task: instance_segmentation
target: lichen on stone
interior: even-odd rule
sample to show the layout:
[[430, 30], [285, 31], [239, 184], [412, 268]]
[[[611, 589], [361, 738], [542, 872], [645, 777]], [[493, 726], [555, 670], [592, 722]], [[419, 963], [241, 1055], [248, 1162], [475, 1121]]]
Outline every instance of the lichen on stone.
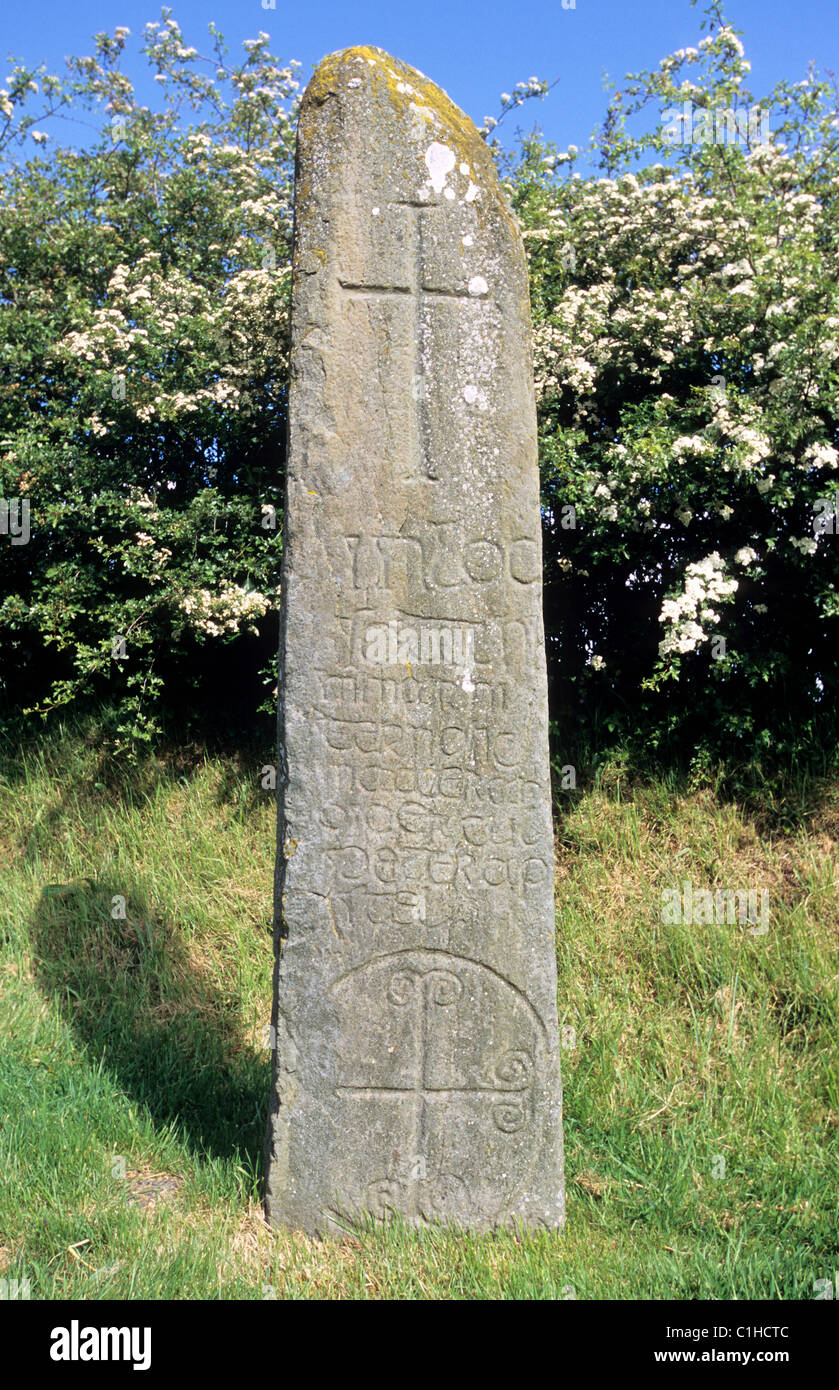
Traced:
[[[374, 91], [384, 93], [400, 114], [406, 113], [411, 106], [423, 108], [430, 112], [443, 127], [451, 143], [455, 145], [460, 162], [482, 162], [491, 158], [471, 120], [443, 91], [420, 72], [376, 47], [358, 46], [338, 51], [325, 57], [318, 66], [304, 93], [303, 108], [310, 102], [320, 104], [330, 95], [360, 78], [363, 87], [365, 75], [372, 80]], [[358, 65], [359, 61], [364, 63], [364, 73]]]

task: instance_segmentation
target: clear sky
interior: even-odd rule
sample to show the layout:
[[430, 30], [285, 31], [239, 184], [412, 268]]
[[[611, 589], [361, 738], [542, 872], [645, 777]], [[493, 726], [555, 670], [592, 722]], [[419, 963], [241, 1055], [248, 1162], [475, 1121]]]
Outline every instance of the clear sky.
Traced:
[[[559, 82], [544, 101], [531, 101], [507, 118], [499, 133], [509, 145], [517, 124], [529, 130], [535, 122], [562, 149], [572, 142], [582, 149], [604, 112], [603, 72], [618, 80], [627, 72], [654, 66], [673, 49], [697, 44], [704, 0], [692, 9], [689, 0], [575, 0], [575, 9], [562, 9], [562, 0], [371, 0], [275, 0], [276, 9], [263, 9], [263, 0], [173, 0], [171, 8], [188, 44], [207, 53], [207, 24], [213, 19], [235, 53], [242, 41], [267, 31], [280, 60], [299, 59], [304, 79], [323, 54], [353, 44], [376, 44], [413, 65], [439, 84], [480, 125], [486, 115], [498, 115], [500, 93], [533, 76]], [[728, 0], [728, 19], [742, 32], [747, 56], [752, 62], [750, 88], [758, 97], [780, 78], [801, 79], [811, 58], [822, 68], [839, 69], [839, 13], [836, 0]], [[141, 72], [135, 50], [146, 21], [160, 19], [160, 8], [151, 0], [8, 0], [0, 25], [0, 54], [62, 69], [64, 55], [90, 53], [89, 39], [97, 31], [123, 25], [132, 30], [126, 69], [133, 78]], [[58, 142], [77, 143], [70, 127], [51, 122], [42, 125]], [[141, 100], [154, 106], [154, 83], [137, 84]]]

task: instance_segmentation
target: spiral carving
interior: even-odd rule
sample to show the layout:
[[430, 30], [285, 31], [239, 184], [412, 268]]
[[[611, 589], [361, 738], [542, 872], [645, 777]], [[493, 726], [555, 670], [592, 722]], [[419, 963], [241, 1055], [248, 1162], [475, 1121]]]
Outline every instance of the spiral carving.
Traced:
[[463, 988], [462, 983], [458, 976], [448, 971], [436, 970], [427, 974], [425, 984], [429, 1001], [438, 1006], [447, 1006], [451, 1004], [461, 995]]
[[526, 1110], [523, 1101], [511, 1099], [499, 1102], [493, 1107], [492, 1114], [494, 1123], [498, 1129], [507, 1134], [515, 1133], [523, 1127], [526, 1119]]
[[526, 1088], [530, 1081], [533, 1068], [532, 1058], [526, 1052], [513, 1050], [506, 1053], [494, 1064], [492, 1071], [493, 1080], [500, 1086], [514, 1090], [520, 1090]]
[[388, 983], [387, 996], [389, 1002], [400, 1007], [406, 1005], [414, 997], [417, 985], [418, 976], [413, 971], [402, 971], [393, 975]]

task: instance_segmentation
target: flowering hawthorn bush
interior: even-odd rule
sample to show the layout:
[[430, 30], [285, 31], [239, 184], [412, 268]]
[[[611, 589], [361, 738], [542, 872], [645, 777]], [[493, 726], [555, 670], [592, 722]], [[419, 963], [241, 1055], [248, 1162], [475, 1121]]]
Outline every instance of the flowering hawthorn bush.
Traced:
[[[72, 59], [66, 79], [16, 66], [0, 92], [6, 170], [0, 195], [0, 497], [31, 499], [31, 538], [25, 545], [3, 547], [0, 574], [0, 645], [6, 709], [50, 710], [91, 697], [106, 699], [119, 711], [113, 732], [122, 746], [152, 735], [175, 690], [185, 707], [207, 676], [206, 643], [237, 642], [242, 662], [261, 660], [269, 689], [276, 638], [275, 620], [286, 399], [293, 153], [298, 86], [293, 66], [275, 61], [266, 34], [246, 44], [243, 59], [233, 63], [212, 24], [207, 52], [190, 47], [166, 10], [162, 23], [147, 25], [142, 47], [165, 100], [160, 112], [140, 104], [120, 64], [129, 31], [97, 35], [92, 56]], [[84, 150], [56, 148], [35, 123], [71, 112], [97, 131]], [[22, 162], [19, 151], [31, 140], [39, 152]], [[46, 103], [39, 117], [28, 112], [38, 98]]]
[[[535, 136], [524, 143], [521, 163], [507, 174], [530, 257], [544, 502], [547, 521], [547, 615], [558, 714], [581, 719], [593, 708], [615, 729], [642, 731], [645, 740], [746, 754], [786, 739], [790, 748], [832, 714], [836, 704], [839, 544], [824, 501], [839, 492], [839, 203], [839, 130], [835, 81], [811, 72], [796, 85], [783, 84], [758, 104], [744, 86], [749, 66], [739, 37], [712, 4], [705, 37], [615, 91], [593, 146], [602, 176], [579, 177], [577, 150], [559, 152]], [[769, 136], [743, 119], [737, 140], [713, 138], [713, 113], [755, 110], [768, 114]], [[691, 142], [673, 143], [672, 114], [689, 102], [694, 114]]]
[[[530, 267], [545, 529], [546, 619], [555, 710], [563, 732], [607, 727], [661, 747], [733, 749], [739, 754], [816, 732], [836, 705], [839, 520], [831, 500], [839, 490], [839, 158], [836, 83], [813, 72], [757, 101], [746, 87], [749, 65], [739, 36], [712, 2], [696, 42], [614, 90], [589, 155], [600, 176], [581, 175], [579, 148], [555, 149], [536, 132], [505, 153], [489, 116], [483, 127], [523, 229]], [[189, 46], [167, 10], [142, 41], [163, 101], [160, 111], [141, 105], [120, 65], [129, 31], [97, 35], [92, 55], [71, 60], [65, 78], [15, 64], [0, 91], [0, 473], [0, 497], [31, 499], [30, 543], [13, 547], [0, 535], [0, 694], [8, 713], [107, 698], [119, 712], [115, 731], [122, 744], [150, 736], [171, 706], [186, 707], [207, 683], [211, 652], [235, 644], [224, 679], [262, 662], [266, 691], [273, 683], [286, 397], [294, 129], [299, 96], [294, 64], [279, 62], [261, 33], [234, 63], [213, 25], [204, 51]], [[82, 154], [49, 133], [69, 113], [96, 131]], [[501, 118], [548, 89], [534, 77], [502, 95]]]

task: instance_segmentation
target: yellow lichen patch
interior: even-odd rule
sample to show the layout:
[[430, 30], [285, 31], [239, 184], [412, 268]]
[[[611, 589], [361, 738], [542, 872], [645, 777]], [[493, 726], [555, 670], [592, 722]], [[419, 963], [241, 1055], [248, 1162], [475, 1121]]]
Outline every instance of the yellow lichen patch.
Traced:
[[[306, 131], [316, 109], [323, 108], [331, 97], [335, 108], [329, 123], [329, 136], [320, 128], [317, 135], [321, 148], [319, 174], [321, 182], [340, 167], [343, 124], [354, 93], [363, 92], [373, 129], [368, 133], [370, 155], [383, 169], [389, 166], [401, 141], [427, 141], [426, 149], [442, 143], [451, 153], [458, 177], [469, 184], [466, 196], [473, 210], [478, 231], [489, 233], [492, 244], [497, 246], [498, 222], [496, 214], [500, 214], [514, 246], [520, 246], [519, 225], [499, 184], [494, 159], [469, 117], [435, 84], [418, 71], [375, 46], [355, 46], [327, 55], [316, 68], [304, 94], [300, 115], [300, 128]], [[314, 206], [308, 179], [300, 178], [296, 198], [296, 245], [302, 248], [308, 234], [319, 240], [322, 232], [313, 230]], [[523, 249], [521, 253], [522, 311], [530, 313]], [[420, 180], [425, 179], [428, 166], [416, 170]]]
[[376, 85], [384, 90], [395, 107], [403, 114], [414, 108], [424, 108], [440, 122], [457, 149], [460, 161], [477, 160], [482, 164], [489, 156], [471, 120], [443, 91], [421, 73], [380, 49], [369, 46], [356, 46], [326, 56], [318, 66], [305, 92], [304, 104], [310, 101], [319, 103], [355, 76], [361, 77], [365, 69]]

